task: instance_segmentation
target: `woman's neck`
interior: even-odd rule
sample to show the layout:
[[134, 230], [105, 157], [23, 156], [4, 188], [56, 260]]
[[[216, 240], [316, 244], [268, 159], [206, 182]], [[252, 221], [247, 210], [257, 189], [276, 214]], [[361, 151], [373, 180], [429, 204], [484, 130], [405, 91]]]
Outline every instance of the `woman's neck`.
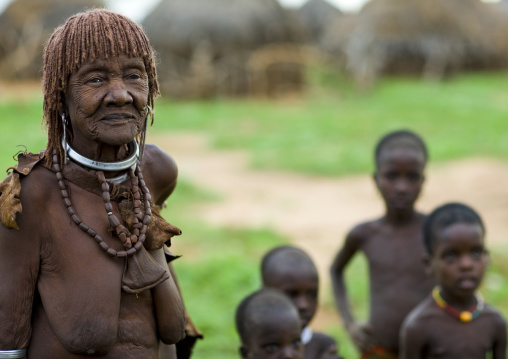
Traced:
[[83, 144], [78, 141], [72, 141], [69, 145], [77, 152], [81, 155], [89, 159], [102, 162], [115, 162], [123, 160], [129, 155], [128, 144], [115, 145], [111, 145], [102, 143], [95, 142], [91, 143]]

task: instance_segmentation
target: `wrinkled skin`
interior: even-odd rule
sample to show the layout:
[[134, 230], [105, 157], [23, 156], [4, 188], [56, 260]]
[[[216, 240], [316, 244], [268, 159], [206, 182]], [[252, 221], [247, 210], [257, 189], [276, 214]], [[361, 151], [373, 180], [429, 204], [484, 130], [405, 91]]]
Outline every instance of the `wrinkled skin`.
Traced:
[[[182, 338], [185, 325], [184, 307], [179, 292], [172, 277], [156, 286], [137, 295], [124, 292], [121, 288], [124, 260], [109, 257], [90, 236], [85, 233], [72, 221], [62, 200], [55, 173], [37, 164], [30, 175], [22, 179], [21, 202], [24, 210], [18, 217], [19, 230], [10, 230], [0, 225], [0, 270], [3, 274], [0, 279], [0, 350], [28, 348], [28, 358], [47, 359], [62, 358], [80, 358], [94, 355], [99, 358], [138, 359], [158, 357], [159, 343], [173, 344]], [[71, 76], [65, 97], [66, 107], [62, 110], [70, 121], [73, 135], [71, 144], [76, 151], [88, 157], [103, 161], [122, 160], [127, 154], [127, 143], [133, 140], [143, 126], [148, 93], [147, 78], [142, 59], [120, 56], [85, 64]], [[147, 146], [141, 167], [154, 204], [161, 205], [176, 186], [177, 168], [171, 157], [153, 145]], [[123, 250], [120, 240], [108, 231], [109, 224], [102, 197], [86, 190], [69, 181], [65, 181], [74, 207], [84, 223], [97, 231], [108, 245], [117, 250]], [[169, 269], [162, 248], [147, 252], [169, 273]], [[112, 200], [113, 212], [121, 219], [117, 203]], [[119, 173], [109, 173], [106, 177], [115, 176]]]

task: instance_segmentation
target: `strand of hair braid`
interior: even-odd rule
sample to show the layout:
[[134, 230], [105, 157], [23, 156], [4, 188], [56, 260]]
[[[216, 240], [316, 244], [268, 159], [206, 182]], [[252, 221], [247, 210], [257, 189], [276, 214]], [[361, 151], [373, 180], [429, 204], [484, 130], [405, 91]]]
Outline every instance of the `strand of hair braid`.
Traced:
[[[97, 171], [96, 174], [101, 186], [103, 193], [103, 199], [110, 224], [114, 229], [126, 250], [117, 251], [109, 246], [97, 232], [84, 223], [77, 214], [73, 206], [60, 168], [58, 151], [54, 148], [53, 155], [53, 166], [64, 203], [71, 218], [76, 225], [87, 234], [96, 240], [99, 245], [109, 256], [121, 258], [134, 255], [141, 247], [146, 237], [146, 232], [147, 226], [150, 221], [152, 211], [150, 207], [151, 196], [141, 173], [139, 160], [136, 164], [136, 171], [130, 168], [129, 173], [131, 181], [133, 196], [133, 211], [134, 213], [132, 234], [126, 227], [122, 225], [118, 219], [113, 213], [113, 208], [110, 199], [109, 186], [102, 171]], [[144, 217], [140, 207], [142, 198], [140, 188], [143, 195], [145, 210]]]

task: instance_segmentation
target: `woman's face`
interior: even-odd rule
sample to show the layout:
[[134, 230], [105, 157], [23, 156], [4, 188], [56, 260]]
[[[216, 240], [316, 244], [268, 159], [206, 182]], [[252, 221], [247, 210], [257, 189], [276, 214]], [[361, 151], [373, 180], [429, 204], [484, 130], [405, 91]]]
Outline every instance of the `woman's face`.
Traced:
[[65, 95], [66, 114], [71, 123], [73, 132], [72, 146], [84, 153], [100, 144], [119, 146], [130, 142], [141, 132], [146, 116], [146, 107], [149, 93], [148, 78], [144, 64], [143, 59], [139, 57], [130, 58], [124, 55], [102, 59], [98, 59], [93, 62], [86, 63], [70, 76]]

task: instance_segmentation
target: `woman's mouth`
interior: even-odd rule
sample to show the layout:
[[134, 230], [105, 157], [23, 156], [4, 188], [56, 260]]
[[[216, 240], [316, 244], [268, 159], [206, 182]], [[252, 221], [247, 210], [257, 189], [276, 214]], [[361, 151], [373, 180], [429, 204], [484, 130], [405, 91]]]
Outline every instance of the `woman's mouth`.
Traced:
[[103, 121], [116, 122], [124, 122], [130, 120], [134, 118], [135, 117], [129, 114], [115, 113], [114, 114], [110, 114], [102, 118]]

